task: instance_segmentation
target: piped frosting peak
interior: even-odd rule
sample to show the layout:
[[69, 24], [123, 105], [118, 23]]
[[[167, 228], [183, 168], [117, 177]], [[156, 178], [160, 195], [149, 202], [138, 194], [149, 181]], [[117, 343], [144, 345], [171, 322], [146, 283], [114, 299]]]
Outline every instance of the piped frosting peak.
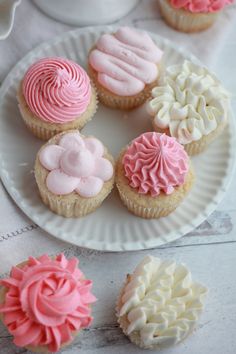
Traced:
[[32, 65], [30, 66], [23, 79], [23, 93], [27, 104], [31, 111], [38, 117], [47, 122], [61, 124], [72, 121], [85, 112], [90, 101], [91, 91], [90, 79], [84, 69], [74, 62], [67, 59], [56, 57], [42, 58]]
[[122, 163], [123, 163], [125, 175], [127, 178], [131, 187], [137, 189], [138, 193], [143, 194], [149, 194], [153, 196], [157, 196], [162, 192], [169, 194], [173, 192], [175, 187], [182, 185], [185, 181], [186, 175], [189, 169], [189, 160], [187, 154], [181, 145], [177, 142], [175, 138], [171, 138], [164, 134], [153, 132], [147, 132], [134, 139], [128, 147], [123, 157]]

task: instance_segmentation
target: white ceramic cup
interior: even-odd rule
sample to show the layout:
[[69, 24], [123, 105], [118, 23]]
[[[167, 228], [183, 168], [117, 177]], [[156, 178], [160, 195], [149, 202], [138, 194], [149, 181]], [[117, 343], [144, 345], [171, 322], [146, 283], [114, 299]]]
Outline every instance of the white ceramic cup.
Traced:
[[83, 26], [86, 25], [90, 25], [110, 23], [115, 21], [126, 15], [140, 0], [34, 0], [35, 4], [44, 12], [48, 15], [55, 19], [68, 24]]
[[14, 19], [16, 7], [20, 4], [21, 0], [0, 0], [0, 40], [5, 39], [7, 38], [11, 31], [13, 26]]

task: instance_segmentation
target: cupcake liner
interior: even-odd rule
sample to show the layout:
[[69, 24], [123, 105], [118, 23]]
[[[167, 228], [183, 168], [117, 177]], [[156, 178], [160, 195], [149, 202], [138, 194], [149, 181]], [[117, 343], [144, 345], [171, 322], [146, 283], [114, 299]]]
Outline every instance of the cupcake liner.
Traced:
[[[35, 176], [38, 186], [40, 195], [42, 200], [44, 204], [48, 206], [50, 210], [59, 215], [68, 218], [75, 218], [84, 216], [94, 211], [101, 205], [104, 200], [110, 193], [113, 187], [114, 178], [110, 179], [109, 181], [105, 182], [102, 189], [98, 195], [94, 197], [90, 198], [84, 198], [80, 196], [75, 192], [65, 196], [55, 195], [48, 190], [42, 181], [45, 181], [45, 169], [40, 165], [40, 161], [36, 160], [35, 171]], [[46, 171], [46, 176], [48, 173]]]
[[[220, 123], [216, 129], [209, 134], [203, 137], [197, 141], [194, 141], [188, 144], [183, 145], [186, 152], [191, 156], [196, 155], [206, 150], [209, 145], [210, 144], [222, 133], [227, 125], [227, 120], [226, 122]], [[155, 125], [155, 120], [153, 120], [153, 126], [154, 130], [160, 133], [165, 133], [170, 136], [171, 136], [169, 130], [170, 129], [161, 129]]]
[[205, 30], [211, 26], [215, 21], [218, 16], [218, 13], [192, 13], [189, 11], [182, 9], [177, 9], [173, 7], [168, 0], [159, 0], [160, 10], [162, 16], [165, 20], [168, 25], [179, 31], [186, 32], [196, 32], [200, 31]]
[[78, 118], [70, 122], [62, 124], [54, 123], [49, 123], [44, 121], [40, 119], [30, 111], [29, 107], [28, 107], [22, 92], [22, 88], [20, 87], [17, 97], [19, 104], [19, 108], [23, 119], [27, 127], [34, 135], [40, 139], [44, 140], [48, 140], [55, 135], [64, 131], [75, 129], [81, 130], [92, 118], [97, 110], [97, 96], [96, 89], [92, 86], [92, 91], [91, 100], [85, 112]]
[[125, 150], [124, 149], [121, 153], [117, 163], [116, 172], [116, 185], [119, 192], [120, 197], [123, 203], [129, 211], [138, 216], [146, 219], [157, 218], [169, 215], [173, 211], [177, 208], [192, 187], [194, 180], [194, 173], [191, 164], [184, 184], [182, 186], [176, 187], [172, 194], [168, 195], [162, 192], [156, 197], [152, 197], [149, 195], [139, 194], [137, 190], [129, 186], [128, 180], [125, 176], [123, 167], [122, 160]]
[[135, 202], [136, 201], [130, 199], [122, 192], [122, 188], [118, 185], [117, 186], [120, 197], [122, 201], [129, 211], [138, 216], [146, 219], [157, 218], [163, 217], [168, 215], [177, 208], [178, 204], [174, 204], [174, 203], [168, 208], [159, 206], [155, 208], [150, 208], [141, 206]]
[[68, 203], [68, 201], [59, 199], [56, 195], [53, 199], [51, 193], [44, 191], [46, 190], [39, 189], [40, 195], [43, 202], [48, 206], [50, 210], [59, 215], [67, 218], [76, 217], [81, 217], [86, 215], [94, 211], [102, 202], [102, 200], [98, 203], [94, 203], [93, 201], [89, 201], [84, 205], [82, 206], [79, 200], [75, 200], [71, 203]]
[[[89, 198], [81, 197], [77, 192], [73, 192], [69, 194], [65, 195], [58, 195], [54, 194], [47, 189], [45, 182], [49, 171], [42, 166], [37, 155], [35, 163], [35, 177], [38, 187], [41, 198], [44, 204], [48, 206], [50, 210], [59, 215], [68, 218], [75, 218], [84, 216], [94, 211], [101, 205], [104, 200], [110, 193], [113, 187], [114, 183], [114, 173], [112, 178], [105, 182], [100, 192], [96, 196]], [[52, 138], [46, 145], [56, 144], [62, 135], [74, 131], [66, 131]], [[105, 150], [104, 157], [109, 160], [114, 167], [114, 161], [112, 156]], [[46, 147], [44, 144], [42, 148]]]
[[[152, 89], [158, 85], [158, 80], [146, 85], [144, 89], [139, 93], [135, 95], [131, 96], [120, 96], [113, 93], [108, 90], [99, 83], [97, 79], [97, 73], [89, 63], [88, 66], [88, 72], [96, 87], [99, 100], [101, 102], [105, 105], [111, 108], [116, 109], [126, 110], [130, 110], [143, 104], [147, 99], [151, 97], [151, 93]], [[159, 72], [159, 76], [161, 75], [161, 71], [164, 70], [163, 66], [158, 64]]]

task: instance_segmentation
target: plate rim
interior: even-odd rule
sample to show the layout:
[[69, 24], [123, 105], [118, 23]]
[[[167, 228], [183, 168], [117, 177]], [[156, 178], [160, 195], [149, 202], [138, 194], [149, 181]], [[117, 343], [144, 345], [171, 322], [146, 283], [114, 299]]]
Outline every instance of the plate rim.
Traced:
[[[145, 246], [141, 240], [138, 243], [134, 241], [125, 243], [117, 242], [107, 245], [104, 242], [87, 239], [86, 242], [78, 237], [79, 243], [75, 242], [67, 237], [68, 233], [61, 233], [59, 237], [51, 228], [46, 225], [40, 225], [40, 219], [37, 215], [32, 217], [28, 207], [24, 206], [24, 202], [18, 197], [18, 193], [7, 179], [7, 172], [3, 167], [3, 157], [0, 151], [0, 176], [4, 187], [13, 200], [29, 219], [38, 224], [40, 228], [44, 230], [55, 238], [75, 245], [79, 247], [87, 248], [99, 251], [118, 252], [131, 251], [135, 251], [159, 247], [162, 245], [172, 242], [182, 237], [202, 223], [216, 208], [221, 201], [232, 180], [236, 166], [236, 154], [234, 153], [236, 145], [236, 138], [232, 131], [236, 132], [236, 125], [232, 108], [230, 108], [230, 120], [229, 125], [232, 129], [230, 135], [231, 139], [229, 145], [229, 156], [227, 170], [222, 180], [221, 186], [205, 209], [192, 221], [183, 225], [178, 231], [172, 231], [168, 233], [168, 241], [164, 242], [162, 238], [153, 236], [152, 240], [145, 240]], [[11, 78], [15, 76], [18, 68], [33, 55], [37, 57], [37, 52], [39, 52], [47, 46], [51, 46], [58, 42], [64, 42], [72, 36], [78, 37], [85, 32], [94, 32], [95, 27], [97, 32], [110, 32], [115, 30], [121, 26], [106, 25], [108, 26], [91, 26], [77, 29], [66, 32], [40, 44], [31, 50], [16, 63], [2, 82], [0, 89], [0, 107], [3, 103], [6, 92], [5, 86], [11, 86], [10, 82]], [[206, 67], [196, 56], [183, 47], [178, 47], [174, 42], [151, 31], [147, 31], [154, 39], [157, 38], [165, 44], [184, 56]]]

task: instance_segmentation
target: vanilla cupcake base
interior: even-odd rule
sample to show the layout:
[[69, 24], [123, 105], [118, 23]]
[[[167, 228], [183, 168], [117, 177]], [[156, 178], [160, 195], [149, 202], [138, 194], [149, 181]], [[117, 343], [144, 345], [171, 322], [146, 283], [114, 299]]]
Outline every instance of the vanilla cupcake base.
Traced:
[[85, 112], [77, 118], [67, 123], [60, 124], [47, 122], [38, 117], [33, 113], [32, 113], [25, 100], [22, 89], [22, 85], [20, 85], [17, 96], [18, 101], [19, 105], [19, 109], [22, 117], [28, 129], [38, 138], [43, 140], [47, 140], [51, 138], [57, 134], [69, 130], [76, 129], [81, 130], [92, 118], [96, 112], [97, 108], [97, 96], [95, 88], [93, 86], [92, 89], [91, 100]]
[[[75, 191], [69, 194], [65, 195], [58, 195], [54, 194], [47, 189], [46, 184], [46, 179], [49, 173], [49, 171], [43, 167], [39, 160], [39, 151], [36, 158], [35, 165], [35, 177], [38, 187], [41, 198], [44, 204], [48, 206], [50, 210], [59, 215], [68, 218], [75, 218], [84, 216], [96, 210], [110, 193], [113, 187], [114, 183], [114, 173], [111, 179], [105, 182], [100, 192], [96, 196], [88, 198], [82, 197]], [[54, 136], [46, 145], [44, 145], [41, 149], [47, 145], [56, 144], [64, 133]], [[104, 146], [105, 152], [103, 156], [111, 162], [114, 168], [114, 160], [112, 156], [108, 153]]]
[[138, 216], [144, 218], [149, 219], [154, 218], [158, 218], [169, 215], [173, 211], [177, 208], [192, 187], [194, 180], [194, 176], [193, 169], [190, 165], [190, 169], [186, 177], [185, 183], [181, 186], [175, 188], [174, 192], [168, 195], [162, 192], [157, 196], [153, 197], [149, 194], [147, 195], [138, 193], [136, 189], [130, 187], [128, 179], [125, 177], [125, 173], [122, 161], [125, 151], [124, 149], [121, 153], [117, 163], [116, 170], [116, 183], [119, 193], [120, 197], [122, 201], [129, 211]]
[[218, 16], [218, 13], [192, 13], [183, 9], [179, 9], [175, 8], [170, 4], [169, 0], [159, 0], [160, 10], [162, 16], [165, 20], [168, 25], [179, 31], [186, 32], [188, 33], [201, 31], [206, 29], [213, 25]]
[[[224, 130], [227, 125], [227, 120], [226, 122], [219, 124], [217, 128], [209, 134], [196, 141], [187, 144], [183, 144], [185, 151], [191, 156], [196, 155], [206, 150], [209, 145], [210, 144], [219, 136], [223, 133]], [[171, 136], [169, 130], [170, 129], [161, 129], [155, 124], [155, 120], [153, 120], [153, 127], [155, 131], [161, 133], [165, 133], [169, 136]]]
[[[135, 95], [131, 96], [120, 96], [110, 91], [104, 87], [100, 84], [97, 78], [97, 73], [89, 63], [88, 66], [88, 70], [89, 74], [97, 89], [98, 98], [100, 102], [109, 107], [114, 109], [129, 110], [133, 109], [143, 104], [151, 96], [151, 92], [154, 87], [158, 86], [158, 79], [149, 84], [145, 85], [144, 89], [139, 93]], [[159, 73], [158, 78], [160, 77], [163, 70], [162, 65], [158, 65]]]

